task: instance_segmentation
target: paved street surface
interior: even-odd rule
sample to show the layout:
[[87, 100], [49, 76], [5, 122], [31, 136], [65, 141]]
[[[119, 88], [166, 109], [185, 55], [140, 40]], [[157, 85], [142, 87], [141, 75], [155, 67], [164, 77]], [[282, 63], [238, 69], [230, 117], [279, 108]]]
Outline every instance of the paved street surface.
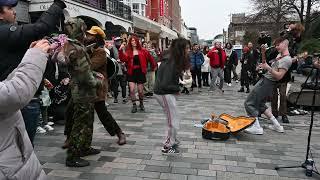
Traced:
[[[93, 142], [93, 146], [102, 150], [101, 154], [85, 158], [90, 161], [91, 166], [83, 168], [69, 168], [65, 166], [66, 151], [60, 148], [64, 141], [63, 126], [55, 126], [55, 131], [44, 135], [37, 135], [35, 150], [47, 174], [54, 179], [61, 179], [72, 180], [76, 179], [105, 180], [120, 180], [163, 179], [188, 180], [243, 179], [264, 180], [307, 179], [302, 169], [288, 169], [277, 171], [273, 169], [277, 165], [300, 165], [304, 160], [310, 115], [289, 117], [290, 124], [285, 125], [285, 133], [281, 134], [265, 129], [264, 135], [260, 136], [240, 133], [226, 141], [217, 141], [201, 139], [201, 128], [194, 127], [194, 123], [199, 123], [201, 119], [209, 117], [212, 112], [217, 114], [228, 113], [235, 116], [240, 115], [245, 115], [243, 104], [246, 94], [237, 92], [239, 84], [233, 83], [233, 87], [225, 87], [225, 95], [215, 94], [209, 94], [205, 88], [200, 94], [196, 89], [190, 96], [185, 95], [179, 96], [178, 105], [182, 117], [181, 126], [178, 135], [182, 142], [180, 146], [181, 156], [165, 156], [160, 153], [164, 136], [164, 126], [165, 116], [154, 98], [145, 101], [146, 113], [130, 114], [131, 104], [113, 104], [111, 98], [109, 109], [127, 135], [128, 144], [120, 147], [116, 143], [116, 138], [108, 135], [96, 116]], [[312, 140], [312, 154], [316, 164], [320, 168], [320, 146], [320, 133], [319, 112], [315, 118], [315, 125]], [[267, 121], [261, 120], [262, 124], [267, 125]], [[313, 179], [319, 179], [320, 177], [314, 175]]]

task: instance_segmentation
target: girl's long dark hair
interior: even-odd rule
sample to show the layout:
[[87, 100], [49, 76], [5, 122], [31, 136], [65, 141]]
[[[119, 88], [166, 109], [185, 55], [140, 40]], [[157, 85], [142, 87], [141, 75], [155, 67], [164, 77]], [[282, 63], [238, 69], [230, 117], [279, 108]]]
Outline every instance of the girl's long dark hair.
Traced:
[[190, 68], [190, 62], [189, 55], [186, 51], [186, 48], [190, 47], [190, 42], [187, 40], [183, 38], [177, 38], [172, 41], [169, 51], [169, 54], [170, 60], [174, 62], [177, 69], [179, 73], [180, 73]]
[[203, 54], [206, 55], [208, 53], [207, 48], [208, 50], [208, 46], [204, 46], [203, 49]]

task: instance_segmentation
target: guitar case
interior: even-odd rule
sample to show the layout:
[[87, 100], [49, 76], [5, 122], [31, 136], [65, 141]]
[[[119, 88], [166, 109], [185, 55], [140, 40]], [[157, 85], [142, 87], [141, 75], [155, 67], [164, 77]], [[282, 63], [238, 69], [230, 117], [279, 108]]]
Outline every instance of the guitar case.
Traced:
[[[300, 97], [299, 94], [300, 92], [293, 92], [289, 94], [288, 99], [288, 100], [290, 103], [302, 106], [312, 106], [312, 102], [314, 94], [314, 91], [312, 90], [306, 90], [301, 92]], [[316, 107], [320, 107], [320, 92], [318, 91], [317, 90], [315, 97], [315, 102], [314, 106]], [[298, 97], [299, 95], [299, 99]]]
[[237, 133], [247, 128], [252, 125], [255, 121], [255, 118], [242, 116], [234, 117], [228, 114], [224, 114], [226, 113], [220, 115], [217, 119], [213, 118], [216, 116], [212, 115], [212, 120], [205, 123], [202, 129], [202, 137], [206, 139], [221, 140], [226, 140], [231, 136], [229, 135]]

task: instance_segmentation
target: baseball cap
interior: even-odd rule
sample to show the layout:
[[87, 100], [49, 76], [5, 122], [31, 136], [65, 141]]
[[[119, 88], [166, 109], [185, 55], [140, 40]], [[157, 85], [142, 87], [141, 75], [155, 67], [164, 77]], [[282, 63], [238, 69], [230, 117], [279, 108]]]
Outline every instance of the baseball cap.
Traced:
[[123, 39], [121, 37], [117, 37], [113, 39], [115, 40], [113, 41], [118, 41]]
[[18, 3], [18, 1], [16, 0], [0, 0], [0, 6], [6, 6], [15, 7]]
[[93, 35], [99, 35], [103, 38], [107, 37], [106, 36], [106, 35], [102, 29], [100, 27], [96, 26], [92, 26], [90, 30], [86, 32]]

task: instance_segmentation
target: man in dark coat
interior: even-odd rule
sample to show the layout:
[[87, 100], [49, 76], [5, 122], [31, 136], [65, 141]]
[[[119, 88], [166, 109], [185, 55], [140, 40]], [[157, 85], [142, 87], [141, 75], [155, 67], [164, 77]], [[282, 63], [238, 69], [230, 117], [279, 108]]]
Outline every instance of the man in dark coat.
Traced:
[[[37, 22], [33, 24], [16, 25], [16, 13], [14, 8], [18, 2], [17, 0], [0, 0], [0, 69], [0, 81], [6, 79], [9, 74], [17, 67], [28, 48], [31, 43], [32, 42], [42, 38], [50, 33], [55, 30], [57, 25], [59, 24], [59, 20], [63, 17], [63, 9], [67, 7], [64, 2], [60, 0], [56, 0], [46, 12], [44, 12]], [[40, 114], [40, 102], [39, 97], [34, 97], [31, 101], [22, 111], [23, 116], [28, 134], [32, 143], [34, 138]]]

